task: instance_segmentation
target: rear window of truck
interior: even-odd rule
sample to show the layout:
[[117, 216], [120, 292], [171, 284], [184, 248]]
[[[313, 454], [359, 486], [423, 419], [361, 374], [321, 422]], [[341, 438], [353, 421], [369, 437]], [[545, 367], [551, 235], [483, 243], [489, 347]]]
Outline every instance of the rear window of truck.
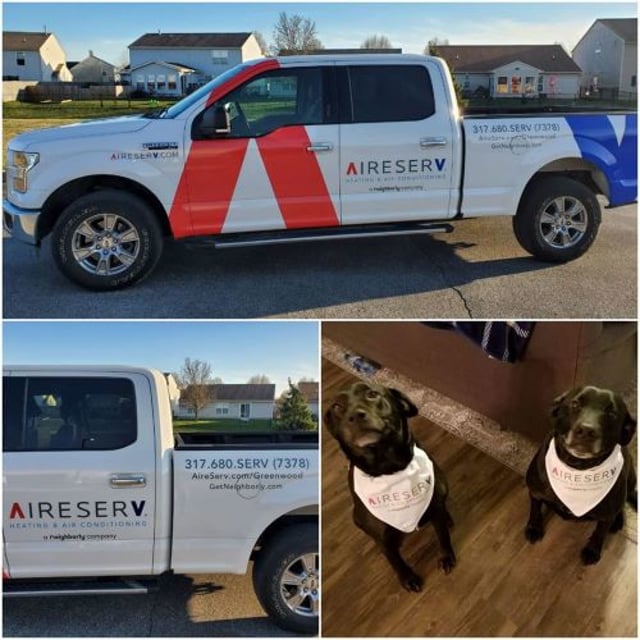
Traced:
[[123, 448], [135, 442], [137, 437], [137, 417], [135, 392], [132, 380], [112, 378], [43, 377], [5, 376], [3, 380], [3, 451], [59, 451], [82, 450], [110, 450]]
[[348, 68], [353, 123], [417, 121], [427, 118], [435, 113], [435, 105], [432, 85], [428, 71], [423, 65], [357, 65]]

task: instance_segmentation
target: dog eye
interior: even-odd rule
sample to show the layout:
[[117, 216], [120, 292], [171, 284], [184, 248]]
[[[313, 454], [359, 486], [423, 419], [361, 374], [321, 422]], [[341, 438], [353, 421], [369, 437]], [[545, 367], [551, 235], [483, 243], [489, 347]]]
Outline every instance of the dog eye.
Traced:
[[575, 399], [571, 401], [570, 406], [572, 410], [577, 410], [581, 408], [581, 403], [579, 399]]
[[378, 399], [380, 394], [376, 391], [371, 389], [366, 392], [365, 396], [367, 400], [374, 401]]
[[609, 403], [605, 409], [605, 413], [610, 416], [616, 416], [617, 414], [616, 408], [614, 404], [610, 403]]
[[331, 407], [331, 411], [335, 413], [336, 414], [340, 415], [344, 413], [344, 408], [341, 404], [337, 403], [334, 403]]

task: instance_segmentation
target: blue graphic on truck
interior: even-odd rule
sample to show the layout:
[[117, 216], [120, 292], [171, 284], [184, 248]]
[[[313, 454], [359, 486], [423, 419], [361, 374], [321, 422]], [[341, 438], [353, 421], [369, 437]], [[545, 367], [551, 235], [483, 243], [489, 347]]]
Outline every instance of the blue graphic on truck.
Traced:
[[[612, 207], [637, 201], [637, 114], [617, 115], [582, 115], [566, 116], [566, 120], [572, 131], [583, 158], [598, 167], [606, 176], [610, 189], [609, 201]], [[614, 124], [616, 120], [620, 128], [617, 134]], [[623, 136], [618, 135], [621, 130]]]

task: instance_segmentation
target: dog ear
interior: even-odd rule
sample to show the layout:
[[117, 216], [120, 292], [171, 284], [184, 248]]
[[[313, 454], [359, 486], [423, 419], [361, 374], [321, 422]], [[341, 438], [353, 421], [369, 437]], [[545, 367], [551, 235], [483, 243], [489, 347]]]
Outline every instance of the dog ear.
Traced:
[[626, 415], [622, 427], [619, 442], [620, 446], [625, 446], [629, 444], [636, 432], [636, 421], [630, 414], [627, 409], [625, 405], [623, 404]]
[[418, 415], [418, 409], [408, 397], [401, 392], [395, 389], [391, 388], [389, 390], [401, 409], [404, 416], [408, 417], [412, 417]]
[[337, 437], [337, 421], [339, 418], [339, 411], [343, 408], [338, 403], [332, 402], [329, 407], [326, 411], [324, 415], [324, 422], [329, 432], [332, 436]]
[[573, 390], [568, 390], [561, 395], [557, 397], [552, 401], [551, 406], [551, 416], [555, 418], [558, 417], [559, 411], [567, 397], [571, 394]]

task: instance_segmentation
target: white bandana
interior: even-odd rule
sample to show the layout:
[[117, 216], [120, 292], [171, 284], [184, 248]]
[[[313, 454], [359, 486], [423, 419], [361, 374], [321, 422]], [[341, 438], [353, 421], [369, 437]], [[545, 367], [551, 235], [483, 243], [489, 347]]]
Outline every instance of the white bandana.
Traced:
[[368, 510], [377, 518], [403, 532], [411, 532], [417, 530], [420, 519], [430, 504], [434, 491], [434, 476], [433, 463], [424, 451], [415, 445], [413, 459], [406, 468], [395, 473], [376, 477], [369, 476], [355, 466], [354, 471], [354, 490]]
[[583, 470], [572, 468], [560, 460], [557, 455], [554, 439], [552, 439], [545, 457], [545, 467], [553, 491], [565, 506], [577, 517], [584, 515], [599, 504], [614, 486], [622, 470], [624, 461], [620, 445], [616, 445], [610, 456], [598, 466]]

